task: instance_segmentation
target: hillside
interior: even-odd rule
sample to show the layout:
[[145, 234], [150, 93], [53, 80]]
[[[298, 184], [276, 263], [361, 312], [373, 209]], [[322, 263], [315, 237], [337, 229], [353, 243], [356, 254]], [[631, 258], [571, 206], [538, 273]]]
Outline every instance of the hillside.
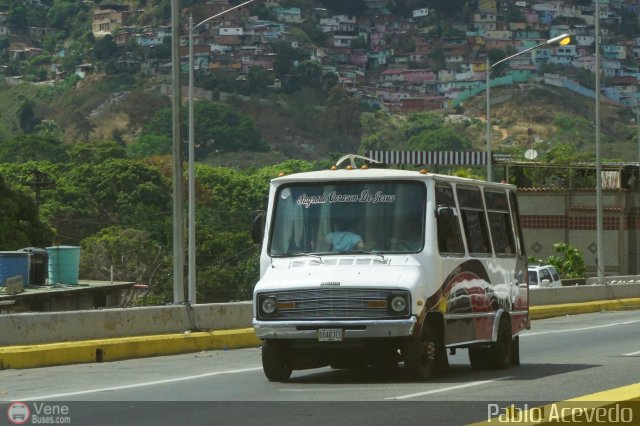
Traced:
[[[483, 88], [484, 58], [494, 61], [562, 32], [576, 34], [572, 44], [561, 51], [546, 47], [540, 59], [532, 55], [494, 69], [507, 79], [512, 72], [529, 82], [498, 87], [492, 91], [492, 119], [496, 152], [534, 148], [544, 150], [564, 141], [588, 156], [593, 150], [594, 100], [561, 89], [536, 83], [545, 72], [552, 72], [587, 89], [594, 83], [588, 62], [593, 60], [593, 22], [590, 5], [581, 3], [549, 14], [516, 1], [496, 2], [413, 0], [378, 1], [289, 0], [263, 3], [258, 1], [198, 30], [195, 43], [197, 63], [195, 83], [200, 99], [224, 104], [245, 127], [217, 121], [215, 117], [201, 117], [196, 133], [203, 148], [197, 160], [215, 165], [249, 166], [277, 162], [287, 158], [314, 159], [366, 149], [485, 149], [484, 92], [451, 111], [455, 95]], [[56, 0], [32, 2], [29, 9], [22, 2], [0, 1], [0, 47], [5, 96], [0, 101], [0, 140], [7, 141], [32, 133], [46, 132], [65, 144], [113, 140], [126, 147], [143, 142], [148, 144], [136, 151], [136, 158], [168, 153], [170, 92], [170, 0], [95, 2]], [[609, 7], [603, 42], [608, 55], [607, 96], [626, 107], [603, 103], [601, 118], [605, 158], [636, 158], [631, 105], [638, 78], [637, 54], [640, 41], [640, 19], [629, 11], [634, 5], [625, 0]], [[421, 143], [411, 142], [405, 126], [363, 125], [365, 112], [388, 111], [407, 118], [412, 112], [465, 115], [473, 124], [454, 128], [458, 139], [440, 143], [424, 137]], [[237, 0], [182, 0], [182, 14], [194, 13], [197, 21], [241, 2]], [[182, 87], [187, 86], [185, 26], [181, 28]], [[409, 130], [428, 133], [428, 125]], [[249, 134], [256, 144], [245, 141]]]
[[[591, 127], [589, 134], [579, 134], [579, 138], [571, 140], [577, 150], [592, 158], [595, 154], [595, 100], [578, 95], [565, 89], [539, 84], [526, 84], [511, 88], [494, 88], [491, 93], [492, 99], [491, 115], [493, 127], [493, 138], [496, 149], [516, 148], [522, 151], [552, 139], [558, 135], [559, 130], [553, 120], [562, 114], [579, 119], [585, 125], [587, 121]], [[602, 153], [603, 157], [612, 160], [628, 160], [638, 158], [635, 118], [629, 109], [604, 101], [600, 104]], [[466, 115], [481, 119], [484, 131], [486, 112], [485, 107], [487, 99], [483, 96], [477, 96], [464, 104], [462, 109]], [[484, 134], [483, 132], [477, 148], [484, 146]]]

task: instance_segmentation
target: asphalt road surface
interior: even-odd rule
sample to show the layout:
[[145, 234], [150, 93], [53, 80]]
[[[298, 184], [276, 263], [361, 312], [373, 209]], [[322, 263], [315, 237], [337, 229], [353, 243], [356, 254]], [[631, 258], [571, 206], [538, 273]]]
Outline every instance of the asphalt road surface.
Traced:
[[271, 383], [263, 376], [259, 348], [210, 352], [114, 362], [0, 371], [0, 424], [12, 424], [6, 415], [13, 402], [25, 402], [34, 424], [36, 420], [75, 425], [253, 425], [378, 425], [388, 424], [455, 425], [487, 420], [490, 410], [512, 404], [533, 407], [640, 382], [640, 310], [577, 315], [534, 321], [532, 328], [521, 336], [521, 366], [497, 371], [472, 371], [466, 349], [449, 356], [449, 372], [432, 381], [416, 382], [406, 379], [401, 365], [394, 373], [373, 370], [333, 370], [329, 368], [295, 371], [287, 383]]

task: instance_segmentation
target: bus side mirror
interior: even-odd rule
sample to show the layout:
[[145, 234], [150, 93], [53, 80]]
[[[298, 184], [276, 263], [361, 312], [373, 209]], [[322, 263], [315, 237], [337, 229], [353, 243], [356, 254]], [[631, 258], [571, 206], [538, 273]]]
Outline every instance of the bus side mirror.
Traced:
[[261, 243], [263, 240], [265, 220], [265, 210], [258, 210], [254, 212], [252, 220], [251, 231], [252, 240], [257, 244]]

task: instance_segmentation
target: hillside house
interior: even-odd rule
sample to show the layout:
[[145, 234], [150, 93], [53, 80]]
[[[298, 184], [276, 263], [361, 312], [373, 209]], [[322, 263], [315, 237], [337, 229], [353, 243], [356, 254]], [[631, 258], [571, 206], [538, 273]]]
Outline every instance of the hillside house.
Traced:
[[558, 65], [571, 65], [574, 59], [578, 57], [577, 51], [575, 45], [569, 45], [565, 46], [560, 46], [553, 48], [553, 53], [549, 59], [550, 63]]
[[574, 35], [576, 36], [572, 36], [572, 42], [579, 46], [591, 47], [595, 42], [595, 36], [593, 35]]
[[362, 69], [366, 67], [368, 60], [368, 54], [366, 50], [354, 50], [349, 54], [349, 58], [348, 60], [349, 64], [353, 65], [360, 69]]
[[94, 71], [94, 65], [89, 63], [85, 63], [87, 64], [82, 64], [78, 65], [75, 69], [75, 75], [76, 75], [82, 79], [83, 79], [87, 76], [86, 75]]
[[328, 42], [329, 46], [336, 48], [347, 48], [351, 47], [354, 42], [361, 38], [356, 34], [351, 32], [335, 32], [329, 37]]
[[259, 66], [267, 70], [273, 70], [273, 62], [276, 56], [274, 53], [260, 53], [253, 56], [244, 56], [241, 58], [242, 68], [242, 73], [248, 73], [251, 67], [255, 66]]
[[603, 56], [610, 59], [625, 60], [627, 57], [627, 50], [625, 46], [619, 45], [602, 45], [602, 52]]
[[287, 8], [281, 7], [275, 7], [270, 10], [274, 14], [276, 18], [279, 22], [295, 23], [299, 23], [303, 22], [301, 9], [297, 7], [291, 7]]
[[127, 8], [116, 8], [116, 6], [112, 6], [109, 8], [96, 8], [93, 13], [92, 29], [93, 35], [97, 38], [101, 38], [108, 34], [112, 34], [116, 29], [122, 25], [123, 19], [123, 15]]
[[409, 69], [407, 70], [401, 71], [402, 77], [402, 81], [411, 83], [415, 83], [436, 82], [436, 74], [432, 71], [428, 69]]
[[482, 12], [491, 13], [492, 13], [496, 14], [498, 10], [497, 5], [497, 1], [495, 0], [479, 0], [478, 3], [478, 10]]
[[383, 65], [387, 65], [388, 60], [393, 54], [393, 49], [380, 49], [376, 50], [368, 52], [369, 65], [374, 67]]
[[539, 16], [534, 10], [528, 9], [522, 9], [521, 12], [524, 18], [526, 23], [530, 25], [537, 25], [539, 22]]

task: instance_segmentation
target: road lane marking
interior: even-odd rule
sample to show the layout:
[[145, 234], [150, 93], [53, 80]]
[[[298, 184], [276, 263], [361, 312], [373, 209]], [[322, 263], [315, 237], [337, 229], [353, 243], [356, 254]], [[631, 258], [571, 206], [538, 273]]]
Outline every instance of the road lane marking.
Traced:
[[422, 392], [399, 396], [393, 397], [386, 397], [385, 400], [399, 400], [412, 398], [420, 396], [442, 393], [454, 390], [477, 386], [494, 382], [509, 379], [515, 376], [507, 376], [499, 378], [490, 380], [479, 381], [463, 384]]
[[580, 331], [590, 330], [617, 326], [626, 325], [637, 323], [640, 323], [640, 320], [633, 320], [631, 321], [621, 322], [601, 325], [588, 327], [577, 328], [573, 329], [557, 330], [544, 331], [540, 332], [528, 333], [520, 334], [520, 337], [527, 337], [547, 334], [562, 333]]
[[230, 374], [243, 373], [253, 371], [262, 370], [262, 367], [257, 367], [253, 368], [250, 368], [234, 370], [213, 372], [205, 373], [201, 374], [147, 382], [118, 386], [71, 392], [54, 394], [25, 398], [18, 398], [22, 401], [44, 400], [65, 397], [112, 391], [124, 390], [171, 383], [185, 381], [226, 374]]
[[635, 352], [624, 354], [624, 356], [636, 356], [640, 355], [640, 351], [636, 351], [638, 352]]
[[280, 389], [280, 391], [289, 392], [319, 392], [328, 391], [332, 392], [347, 391], [351, 392], [357, 390], [378, 390], [401, 389], [406, 389], [406, 387], [391, 387], [386, 386], [378, 387], [368, 386], [370, 387], [352, 387], [330, 388], [324, 388], [320, 389], [312, 388], [306, 388], [298, 389], [290, 388]]

